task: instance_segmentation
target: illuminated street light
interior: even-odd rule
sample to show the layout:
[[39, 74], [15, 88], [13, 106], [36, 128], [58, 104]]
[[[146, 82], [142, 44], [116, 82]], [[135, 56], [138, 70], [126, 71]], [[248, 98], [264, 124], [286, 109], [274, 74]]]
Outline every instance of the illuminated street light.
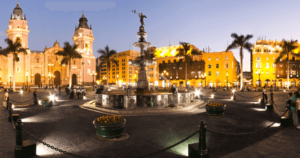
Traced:
[[93, 76], [93, 92], [94, 90], [94, 77], [98, 74], [94, 71], [89, 74], [92, 76]]

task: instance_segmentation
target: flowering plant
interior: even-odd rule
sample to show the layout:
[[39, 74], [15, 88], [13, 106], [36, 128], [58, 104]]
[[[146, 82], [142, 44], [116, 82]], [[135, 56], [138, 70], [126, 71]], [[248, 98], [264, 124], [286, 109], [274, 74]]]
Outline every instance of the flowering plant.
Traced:
[[110, 116], [108, 115], [106, 116], [102, 116], [96, 119], [97, 122], [104, 124], [111, 124], [118, 123], [124, 121], [124, 118], [119, 115], [115, 116], [117, 115]]
[[212, 107], [217, 107], [224, 106], [224, 104], [223, 103], [219, 103], [211, 102], [206, 105]]

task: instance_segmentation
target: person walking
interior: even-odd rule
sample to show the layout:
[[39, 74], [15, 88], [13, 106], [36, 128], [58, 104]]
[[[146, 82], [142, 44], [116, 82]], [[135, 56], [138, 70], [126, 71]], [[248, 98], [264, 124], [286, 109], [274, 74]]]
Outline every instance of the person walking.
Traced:
[[61, 88], [59, 84], [59, 96], [61, 96]]
[[80, 98], [81, 91], [79, 87], [76, 92], [77, 92], [77, 99], [81, 99]]
[[70, 99], [73, 99], [73, 87], [69, 88], [67, 89], [69, 89], [69, 93]]
[[75, 100], [76, 98], [76, 89], [77, 88], [73, 87], [73, 94]]
[[297, 92], [294, 92], [294, 97], [293, 95], [291, 99], [291, 103], [290, 110], [292, 115], [294, 126], [298, 129], [300, 129], [300, 127], [298, 121], [298, 117], [296, 113], [296, 98], [298, 94]]
[[8, 91], [9, 90], [5, 89], [4, 100], [6, 101], [7, 100], [9, 96]]
[[268, 103], [268, 98], [266, 90], [266, 86], [265, 85], [263, 91], [265, 102]]
[[36, 88], [34, 92], [33, 93], [34, 99], [33, 103], [34, 101], [34, 104], [38, 104], [37, 97], [37, 90]]

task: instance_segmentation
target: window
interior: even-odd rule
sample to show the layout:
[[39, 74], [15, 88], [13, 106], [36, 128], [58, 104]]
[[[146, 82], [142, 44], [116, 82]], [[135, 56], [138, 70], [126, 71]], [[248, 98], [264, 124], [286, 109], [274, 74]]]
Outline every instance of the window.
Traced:
[[39, 58], [38, 59], [37, 57], [36, 62], [39, 63]]
[[125, 74], [125, 71], [122, 71], [122, 74]]
[[210, 65], [209, 63], [208, 68], [211, 68], [211, 64]]
[[225, 59], [228, 60], [228, 56], [226, 56]]
[[280, 63], [279, 67], [283, 67], [282, 63], [281, 65]]
[[112, 72], [113, 75], [115, 75], [115, 72]]
[[232, 69], [233, 67], [233, 60], [232, 62]]
[[153, 78], [153, 74], [150, 74], [150, 77]]
[[115, 68], [113, 68], [112, 71], [115, 71]]
[[122, 75], [122, 78], [125, 78], [125, 75]]
[[88, 73], [90, 73], [90, 69], [88, 69]]
[[276, 68], [276, 64], [274, 62], [273, 64], [273, 68]]
[[125, 59], [122, 59], [122, 62], [125, 62]]
[[132, 75], [129, 75], [129, 78], [132, 78]]
[[216, 76], [219, 76], [219, 71], [216, 71]]
[[129, 59], [129, 61], [132, 61], [132, 59]]
[[269, 75], [269, 71], [266, 71], [266, 75]]
[[229, 68], [229, 64], [227, 63], [226, 62], [226, 67], [224, 68]]
[[16, 66], [16, 71], [17, 73], [21, 72], [19, 65], [17, 68]]
[[216, 68], [219, 68], [219, 64], [216, 64]]
[[211, 59], [209, 56], [208, 60], [210, 61]]
[[122, 66], [125, 66], [125, 63], [122, 63]]
[[260, 68], [260, 63], [256, 63], [256, 68]]
[[265, 59], [268, 60], [268, 57]]
[[275, 57], [273, 57], [273, 60], [275, 60]]
[[90, 60], [87, 60], [88, 65], [90, 65]]
[[115, 77], [116, 76], [112, 76], [113, 80]]
[[269, 68], [269, 63], [266, 63], [266, 68]]
[[209, 71], [208, 74], [208, 76], [211, 76], [211, 71]]
[[275, 71], [273, 71], [273, 75], [275, 75]]
[[296, 75], [296, 70], [292, 70], [291, 73], [292, 75]]
[[56, 57], [56, 61], [60, 60], [59, 59], [57, 55]]
[[122, 70], [125, 70], [125, 67], [122, 67]]
[[218, 60], [218, 57], [216, 57], [216, 60]]
[[260, 60], [260, 57], [257, 57], [257, 60]]
[[294, 63], [292, 67], [295, 68], [296, 67]]
[[132, 70], [132, 67], [129, 67], [129, 70]]
[[129, 71], [129, 74], [132, 74], [132, 71]]
[[73, 61], [74, 66], [76, 63], [76, 61]]

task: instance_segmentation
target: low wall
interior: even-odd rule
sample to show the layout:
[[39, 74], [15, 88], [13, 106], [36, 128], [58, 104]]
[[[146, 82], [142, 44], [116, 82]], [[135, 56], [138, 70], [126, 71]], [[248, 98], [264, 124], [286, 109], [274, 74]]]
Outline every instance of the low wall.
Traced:
[[99, 107], [109, 108], [128, 109], [140, 107], [155, 107], [164, 108], [170, 105], [175, 105], [189, 103], [194, 99], [194, 92], [183, 92], [185, 93], [169, 94], [156, 94], [140, 95], [128, 96], [113, 94], [114, 95], [102, 94], [95, 94], [96, 106]]

